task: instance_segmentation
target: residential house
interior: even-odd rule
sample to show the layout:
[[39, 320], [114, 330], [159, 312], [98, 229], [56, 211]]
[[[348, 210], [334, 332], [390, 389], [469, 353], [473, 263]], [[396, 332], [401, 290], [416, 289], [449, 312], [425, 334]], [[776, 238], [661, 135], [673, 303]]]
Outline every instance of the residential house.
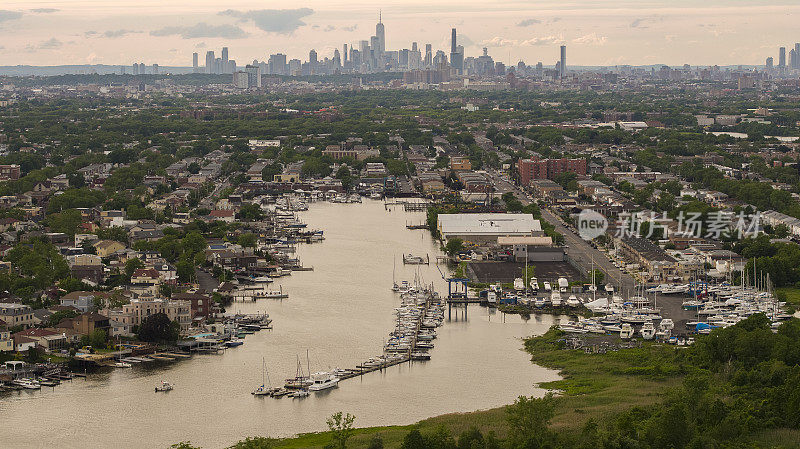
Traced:
[[26, 328], [34, 324], [34, 316], [32, 308], [30, 306], [17, 303], [0, 303], [0, 320], [6, 323], [6, 325], [12, 328], [19, 326]]
[[111, 240], [100, 240], [92, 244], [98, 256], [105, 258], [110, 256], [118, 251], [124, 250], [126, 247], [126, 245], [120, 242]]

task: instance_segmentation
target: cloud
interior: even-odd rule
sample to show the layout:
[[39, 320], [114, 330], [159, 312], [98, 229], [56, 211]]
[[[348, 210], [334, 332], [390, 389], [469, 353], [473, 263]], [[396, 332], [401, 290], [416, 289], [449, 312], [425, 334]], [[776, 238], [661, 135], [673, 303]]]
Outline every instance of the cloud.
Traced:
[[536, 37], [526, 40], [508, 39], [500, 37], [494, 37], [490, 39], [482, 41], [479, 45], [490, 47], [524, 47], [561, 44], [565, 42], [562, 36], [547, 36], [543, 37]]
[[116, 38], [123, 37], [129, 34], [136, 33], [141, 33], [142, 31], [129, 30], [125, 29], [120, 29], [116, 30], [108, 30], [102, 33], [95, 31], [88, 31], [84, 33], [85, 37], [95, 37]]
[[109, 30], [103, 33], [103, 36], [107, 38], [114, 38], [123, 37], [129, 34], [136, 33], [141, 33], [141, 31], [137, 31], [124, 29], [119, 29], [117, 30]]
[[532, 26], [532, 25], [541, 23], [541, 21], [537, 19], [529, 18], [531, 19], [525, 19], [519, 22], [518, 22], [516, 26], [521, 27], [527, 27]]
[[256, 27], [263, 31], [272, 33], [283, 34], [290, 34], [300, 27], [307, 25], [301, 19], [314, 13], [311, 8], [299, 8], [297, 9], [285, 9], [279, 10], [271, 9], [243, 11], [230, 9], [220, 12], [219, 15], [234, 17], [246, 22], [252, 21]]
[[61, 10], [54, 8], [37, 8], [29, 10], [32, 11], [30, 12], [43, 14], [59, 12]]
[[172, 26], [150, 31], [150, 35], [159, 37], [175, 35], [180, 35], [183, 39], [204, 38], [220, 38], [237, 39], [246, 37], [247, 33], [238, 26], [226, 24], [222, 25], [213, 25], [202, 22], [192, 26]]
[[327, 25], [323, 31], [328, 32], [335, 31], [336, 29], [336, 27], [331, 25]]
[[599, 36], [595, 33], [591, 33], [574, 39], [571, 41], [578, 44], [597, 45], [604, 45], [607, 41], [607, 36]]
[[535, 46], [550, 45], [563, 44], [565, 39], [561, 36], [550, 35], [552, 36], [536, 37], [520, 42], [520, 46]]
[[206, 46], [208, 45], [204, 42], [200, 42], [196, 44], [195, 47], [195, 48], [199, 49], [208, 47]]
[[358, 27], [358, 24], [355, 24], [351, 26], [341, 27], [340, 28], [342, 31], [351, 32], [355, 31]]
[[655, 23], [664, 20], [660, 17], [643, 17], [641, 18], [637, 18], [631, 22], [630, 27], [633, 28], [637, 28], [644, 29], [649, 28], [649, 24]]
[[61, 48], [64, 44], [60, 41], [54, 37], [42, 42], [37, 45], [29, 44], [25, 47], [25, 52], [35, 52], [41, 50], [51, 50]]
[[0, 22], [15, 20], [21, 18], [23, 14], [21, 12], [8, 10], [0, 10]]

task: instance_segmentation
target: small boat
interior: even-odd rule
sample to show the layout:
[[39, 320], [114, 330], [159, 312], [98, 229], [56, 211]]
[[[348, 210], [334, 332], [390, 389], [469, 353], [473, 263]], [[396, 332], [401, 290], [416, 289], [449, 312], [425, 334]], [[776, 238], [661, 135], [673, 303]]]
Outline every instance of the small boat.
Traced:
[[296, 398], [303, 398], [309, 396], [309, 391], [305, 389], [299, 389], [289, 394], [289, 397]]
[[553, 290], [552, 289], [550, 282], [546, 281], [545, 280], [543, 284], [545, 292], [549, 292]]
[[166, 381], [161, 381], [161, 383], [155, 386], [155, 392], [165, 392], [170, 391], [174, 389], [174, 386], [170, 383]]
[[235, 347], [243, 345], [244, 341], [241, 339], [235, 337], [228, 340], [230, 341], [225, 342], [226, 347]]
[[133, 364], [121, 361], [119, 361], [115, 363], [114, 366], [118, 368], [131, 368]]
[[340, 379], [331, 373], [325, 372], [320, 372], [311, 374], [311, 379], [312, 383], [309, 385], [308, 390], [313, 391], [320, 391], [335, 387], [337, 386]]
[[652, 340], [656, 334], [656, 330], [654, 325], [652, 321], [646, 321], [643, 325], [640, 331], [642, 337], [646, 340]]
[[607, 294], [611, 295], [614, 293], [614, 289], [613, 285], [609, 283], [610, 284], [606, 284], [605, 287], [604, 287]]
[[431, 357], [429, 353], [425, 352], [417, 351], [419, 352], [412, 352], [411, 357], [412, 360], [417, 361], [425, 361], [430, 360]]
[[573, 308], [580, 306], [581, 304], [580, 302], [575, 295], [570, 295], [566, 302], [566, 306]]
[[404, 264], [417, 264], [417, 265], [426, 263], [426, 259], [420, 256], [415, 256], [411, 254], [406, 254], [408, 255], [403, 255], [403, 260]]
[[20, 379], [10, 382], [14, 385], [16, 385], [25, 389], [37, 390], [41, 388], [41, 386], [39, 382], [35, 380], [31, 379]]
[[632, 338], [634, 334], [634, 329], [632, 325], [628, 323], [623, 323], [621, 326], [620, 334], [620, 338], [624, 340], [626, 340]]
[[550, 296], [551, 305], [554, 307], [560, 307], [562, 304], [562, 300], [560, 294], [558, 290], [552, 290], [551, 297]]

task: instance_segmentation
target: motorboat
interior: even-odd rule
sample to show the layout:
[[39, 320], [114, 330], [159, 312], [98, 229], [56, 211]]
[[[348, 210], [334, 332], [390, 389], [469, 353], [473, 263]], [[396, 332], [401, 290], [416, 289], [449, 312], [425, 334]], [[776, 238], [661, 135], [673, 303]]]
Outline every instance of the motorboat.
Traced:
[[279, 388], [269, 388], [262, 384], [255, 390], [250, 393], [254, 395], [257, 396], [273, 396]]
[[640, 330], [641, 336], [646, 340], [651, 340], [655, 337], [656, 331], [655, 327], [652, 321], [645, 322]]
[[668, 318], [665, 318], [660, 322], [659, 327], [660, 329], [666, 331], [672, 331], [674, 328], [674, 323], [672, 319]]
[[575, 295], [570, 295], [566, 302], [566, 306], [573, 308], [580, 306], [581, 304], [580, 302]]
[[11, 382], [14, 385], [16, 385], [25, 389], [36, 390], [41, 389], [41, 384], [37, 381], [33, 379], [18, 379]]
[[552, 306], [555, 307], [560, 307], [562, 304], [562, 300], [559, 291], [555, 290], [553, 290], [550, 297], [550, 301]]
[[544, 290], [547, 292], [551, 292], [552, 290], [552, 288], [550, 282], [546, 281], [543, 282]]
[[229, 339], [229, 341], [225, 342], [226, 347], [233, 347], [240, 346], [244, 344], [243, 340], [236, 337]]
[[628, 323], [623, 323], [620, 328], [620, 338], [624, 340], [627, 340], [633, 337], [634, 333], [634, 329], [632, 325]]
[[412, 352], [411, 355], [411, 359], [415, 361], [425, 361], [430, 360], [431, 357], [429, 353], [420, 351], [416, 351], [418, 352]]
[[569, 286], [569, 283], [567, 279], [563, 277], [559, 277], [557, 283], [558, 281], [559, 291], [562, 293], [566, 293]]
[[313, 391], [320, 391], [335, 387], [337, 386], [340, 379], [332, 373], [326, 372], [319, 372], [311, 374], [311, 379], [312, 383], [308, 388], [308, 390]]
[[614, 289], [613, 285], [609, 283], [610, 284], [606, 284], [604, 288], [606, 293], [610, 295], [611, 295], [614, 293]]
[[514, 281], [513, 286], [514, 284], [514, 290], [518, 292], [526, 290], [525, 289], [525, 287], [524, 282], [522, 278], [515, 278]]
[[170, 391], [174, 389], [174, 386], [170, 383], [166, 381], [161, 381], [161, 383], [155, 386], [155, 392], [165, 392]]
[[539, 286], [537, 278], [533, 277], [530, 280], [529, 285], [532, 291], [535, 293], [539, 290]]
[[309, 396], [309, 391], [305, 389], [299, 389], [291, 393], [289, 393], [289, 397], [296, 398], [303, 398]]
[[118, 368], [131, 368], [132, 366], [132, 364], [126, 362], [120, 361], [117, 362], [113, 365]]
[[537, 297], [534, 301], [534, 306], [538, 308], [540, 308], [544, 306], [545, 305], [545, 301], [543, 298], [539, 298]]

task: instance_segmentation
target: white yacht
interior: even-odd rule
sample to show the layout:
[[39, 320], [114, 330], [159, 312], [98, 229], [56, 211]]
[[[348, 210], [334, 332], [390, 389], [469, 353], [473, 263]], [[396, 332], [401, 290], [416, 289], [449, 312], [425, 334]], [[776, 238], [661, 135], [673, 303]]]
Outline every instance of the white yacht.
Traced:
[[569, 286], [569, 283], [567, 279], [563, 277], [559, 277], [557, 282], [558, 282], [559, 289], [561, 293], [566, 293]]
[[548, 281], [544, 281], [543, 286], [544, 284], [544, 289], [546, 292], [550, 292], [552, 289], [551, 285]]
[[539, 287], [537, 278], [533, 277], [530, 280], [529, 285], [532, 291], [535, 293], [538, 291]]
[[646, 321], [643, 325], [640, 331], [642, 337], [646, 340], [652, 340], [656, 334], [656, 330], [654, 325], [652, 321]]
[[620, 333], [620, 338], [626, 340], [632, 338], [634, 334], [634, 329], [632, 325], [628, 323], [622, 323]]
[[659, 324], [659, 328], [664, 331], [672, 331], [674, 328], [674, 324], [673, 320], [668, 318], [664, 318]]
[[319, 391], [329, 389], [337, 386], [340, 379], [331, 373], [327, 372], [318, 372], [311, 375], [312, 384], [307, 388], [312, 391]]
[[562, 305], [562, 301], [560, 293], [556, 290], [553, 290], [551, 294], [550, 300], [553, 307], [559, 307]]
[[575, 295], [570, 295], [566, 302], [566, 306], [573, 308], [580, 306], [581, 304], [580, 302]]

